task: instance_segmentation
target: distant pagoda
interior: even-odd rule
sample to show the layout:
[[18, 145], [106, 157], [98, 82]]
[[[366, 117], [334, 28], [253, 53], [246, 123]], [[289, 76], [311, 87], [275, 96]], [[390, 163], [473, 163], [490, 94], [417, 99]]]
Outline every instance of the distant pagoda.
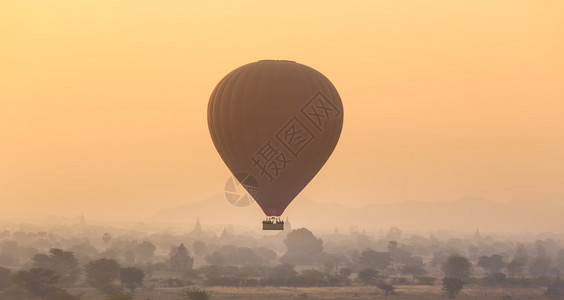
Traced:
[[171, 261], [171, 270], [177, 272], [183, 272], [187, 270], [191, 270], [193, 267], [193, 259], [188, 253], [188, 251], [182, 242], [179, 247], [176, 250], [171, 256], [170, 263]]
[[292, 229], [291, 225], [289, 221], [288, 217], [287, 215], [286, 220], [284, 224], [284, 231], [291, 231]]
[[204, 235], [204, 231], [203, 230], [200, 221], [198, 216], [194, 229], [188, 234], [195, 236], [200, 236]]

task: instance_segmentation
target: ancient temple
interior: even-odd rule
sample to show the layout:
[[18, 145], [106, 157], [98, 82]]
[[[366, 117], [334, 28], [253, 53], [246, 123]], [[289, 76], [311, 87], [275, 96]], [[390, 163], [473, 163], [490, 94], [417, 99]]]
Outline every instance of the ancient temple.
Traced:
[[204, 235], [204, 231], [203, 230], [200, 222], [199, 217], [198, 217], [195, 225], [193, 230], [189, 233], [189, 235], [196, 236], [200, 236]]
[[183, 272], [187, 270], [191, 270], [193, 267], [193, 258], [189, 255], [187, 250], [183, 243], [177, 248], [177, 249], [175, 253], [171, 255], [171, 270], [177, 272]]

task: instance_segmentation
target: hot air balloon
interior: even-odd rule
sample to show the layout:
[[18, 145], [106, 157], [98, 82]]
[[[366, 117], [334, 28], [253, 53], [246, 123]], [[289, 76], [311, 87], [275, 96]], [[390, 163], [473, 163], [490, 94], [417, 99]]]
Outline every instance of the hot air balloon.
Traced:
[[263, 60], [244, 65], [227, 74], [217, 85], [211, 95], [208, 106], [208, 125], [213, 142], [221, 157], [229, 169], [255, 200], [267, 216], [263, 224], [263, 230], [283, 230], [283, 225], [280, 216], [291, 202], [311, 180], [315, 176], [331, 155], [339, 139], [343, 123], [343, 106], [337, 90], [327, 78], [319, 72], [305, 65], [290, 61], [276, 60]]

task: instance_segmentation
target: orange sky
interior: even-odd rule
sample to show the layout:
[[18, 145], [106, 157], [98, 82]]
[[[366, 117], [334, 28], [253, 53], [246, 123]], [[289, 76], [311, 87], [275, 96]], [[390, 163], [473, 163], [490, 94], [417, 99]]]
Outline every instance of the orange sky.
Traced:
[[233, 68], [262, 59], [289, 59], [311, 66], [326, 75], [340, 91], [345, 110], [345, 124], [339, 144], [329, 162], [302, 193], [313, 199], [355, 205], [404, 201], [451, 201], [464, 196], [478, 196], [497, 201], [530, 201], [564, 203], [564, 5], [563, 1], [281, 1], [105, 1], [95, 0], [25, 1], [7, 0], [0, 4], [0, 216], [88, 215], [106, 218], [124, 214], [139, 219], [160, 210], [220, 193], [229, 174], [213, 146], [207, 127], [206, 112], [209, 96], [216, 83]]

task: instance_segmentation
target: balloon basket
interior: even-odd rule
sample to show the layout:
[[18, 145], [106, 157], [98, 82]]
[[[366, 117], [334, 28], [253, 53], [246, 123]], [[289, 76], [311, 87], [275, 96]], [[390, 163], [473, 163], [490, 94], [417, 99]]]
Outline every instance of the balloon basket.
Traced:
[[267, 217], [267, 219], [261, 223], [263, 223], [263, 230], [284, 230], [284, 222], [279, 219], [281, 218], [277, 217]]

